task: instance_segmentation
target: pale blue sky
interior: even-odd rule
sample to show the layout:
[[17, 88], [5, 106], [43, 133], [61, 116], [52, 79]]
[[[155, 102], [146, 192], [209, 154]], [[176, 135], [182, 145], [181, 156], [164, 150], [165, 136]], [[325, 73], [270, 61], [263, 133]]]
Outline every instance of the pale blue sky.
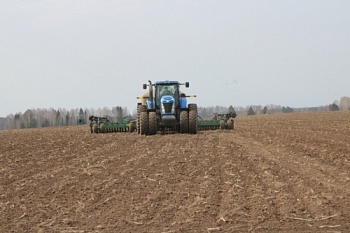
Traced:
[[329, 104], [343, 96], [350, 96], [350, 1], [346, 0], [269, 0], [191, 0], [28, 0], [0, 0], [0, 117], [11, 113], [22, 112], [29, 108], [91, 108], [121, 106], [126, 107], [132, 112], [137, 103], [136, 97], [144, 92], [141, 85], [150, 79], [154, 81], [167, 80], [190, 81], [190, 87], [185, 93], [198, 95], [197, 99], [189, 100], [201, 106], [241, 106], [274, 104], [293, 107], [305, 107]]

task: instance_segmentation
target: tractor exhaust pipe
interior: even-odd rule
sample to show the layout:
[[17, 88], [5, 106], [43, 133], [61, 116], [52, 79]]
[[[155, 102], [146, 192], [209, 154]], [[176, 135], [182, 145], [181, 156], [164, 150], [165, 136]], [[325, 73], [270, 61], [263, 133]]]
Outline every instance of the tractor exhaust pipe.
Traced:
[[154, 109], [153, 102], [153, 86], [151, 80], [147, 80], [149, 81], [149, 95], [150, 105], [151, 109]]

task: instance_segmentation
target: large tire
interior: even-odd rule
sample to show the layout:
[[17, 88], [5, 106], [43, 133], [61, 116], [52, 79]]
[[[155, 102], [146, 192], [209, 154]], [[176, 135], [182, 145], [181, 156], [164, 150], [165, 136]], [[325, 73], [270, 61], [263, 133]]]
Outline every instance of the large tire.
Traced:
[[140, 111], [142, 112], [146, 112], [147, 110], [147, 105], [140, 105]]
[[105, 133], [106, 131], [105, 126], [102, 122], [102, 124], [100, 124], [100, 127], [99, 132], [101, 133]]
[[136, 125], [137, 129], [137, 132], [140, 133], [140, 114], [141, 110], [140, 106], [142, 105], [137, 105], [137, 121]]
[[180, 110], [180, 133], [185, 134], [189, 132], [189, 116], [187, 111], [186, 110], [182, 110], [181, 112]]
[[149, 113], [141, 111], [143, 112], [140, 113], [140, 134], [143, 135], [148, 135], [149, 133], [149, 123], [148, 114]]
[[197, 134], [198, 128], [198, 118], [197, 105], [195, 104], [190, 104], [188, 105], [189, 109], [189, 133], [192, 134]]
[[156, 134], [158, 129], [157, 128], [157, 116], [156, 112], [149, 112], [149, 116], [148, 114], [149, 120], [149, 135], [154, 135]]
[[95, 122], [95, 125], [94, 123], [92, 127], [93, 133], [98, 133], [98, 126]]
[[141, 112], [143, 112], [147, 111], [147, 106], [145, 105], [137, 105], [137, 120], [136, 125], [137, 129], [137, 133], [140, 134], [140, 127], [141, 123], [140, 121], [141, 117], [140, 116]]

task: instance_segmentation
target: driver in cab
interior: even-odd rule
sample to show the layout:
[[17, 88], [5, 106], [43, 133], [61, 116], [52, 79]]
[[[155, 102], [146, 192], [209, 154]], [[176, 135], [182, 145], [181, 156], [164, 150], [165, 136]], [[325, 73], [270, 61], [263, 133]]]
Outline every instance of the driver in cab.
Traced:
[[173, 92], [169, 89], [170, 88], [166, 86], [163, 88], [162, 95], [162, 96], [167, 95], [173, 95]]

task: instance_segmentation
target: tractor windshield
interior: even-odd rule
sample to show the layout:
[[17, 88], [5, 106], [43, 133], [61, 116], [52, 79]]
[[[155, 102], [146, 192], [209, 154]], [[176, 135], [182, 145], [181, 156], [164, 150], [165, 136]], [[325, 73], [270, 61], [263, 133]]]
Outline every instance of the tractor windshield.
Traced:
[[175, 88], [174, 85], [168, 86], [169, 85], [165, 86], [160, 86], [159, 90], [158, 88], [160, 96], [168, 95], [173, 96], [175, 92]]
[[173, 96], [175, 100], [176, 104], [177, 104], [179, 100], [178, 95], [179, 97], [178, 86], [173, 84], [171, 85], [157, 85], [156, 88], [155, 99], [157, 107], [158, 106], [160, 106], [160, 101], [162, 97], [167, 95], [169, 96]]

